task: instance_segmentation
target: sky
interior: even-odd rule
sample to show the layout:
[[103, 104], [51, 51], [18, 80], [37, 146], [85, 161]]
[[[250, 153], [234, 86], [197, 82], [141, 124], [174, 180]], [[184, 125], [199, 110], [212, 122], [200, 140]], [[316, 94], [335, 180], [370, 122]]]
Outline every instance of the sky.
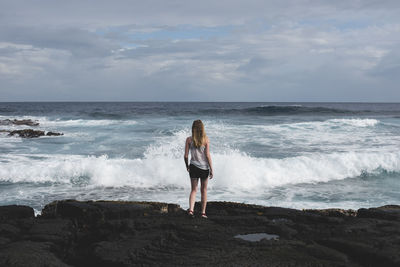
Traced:
[[0, 101], [213, 101], [318, 102], [400, 102], [400, 1], [396, 0], [278, 0], [219, 0], [183, 1], [169, 0], [116, 0], [112, 1], [98, 0], [0, 0]]

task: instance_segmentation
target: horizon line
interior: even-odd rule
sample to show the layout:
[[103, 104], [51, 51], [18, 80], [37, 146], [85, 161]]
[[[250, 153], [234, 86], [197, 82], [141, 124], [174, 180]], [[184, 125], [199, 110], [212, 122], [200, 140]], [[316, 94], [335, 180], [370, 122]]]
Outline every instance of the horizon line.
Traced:
[[400, 104], [400, 102], [391, 102], [377, 101], [373, 102], [367, 101], [205, 101], [183, 100], [152, 100], [154, 101], [146, 100], [140, 100], [132, 101], [116, 100], [112, 101], [100, 100], [87, 100], [83, 101], [77, 100], [68, 101], [62, 100], [52, 100], [48, 101], [0, 101], [0, 103], [346, 103], [350, 104], [353, 103], [366, 104], [370, 103], [383, 104]]

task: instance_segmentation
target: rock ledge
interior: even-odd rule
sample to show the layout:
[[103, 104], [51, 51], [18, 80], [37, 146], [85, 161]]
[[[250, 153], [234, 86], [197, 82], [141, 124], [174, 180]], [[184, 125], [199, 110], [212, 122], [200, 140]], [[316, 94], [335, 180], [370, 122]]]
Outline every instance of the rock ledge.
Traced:
[[[175, 266], [179, 265], [224, 266], [400, 266], [400, 206], [392, 205], [355, 211], [338, 209], [316, 210], [299, 210], [276, 207], [268, 207], [228, 202], [209, 202], [207, 208], [209, 219], [202, 219], [198, 214], [193, 218], [189, 217], [184, 210], [175, 204], [151, 202], [93, 201], [60, 200], [50, 203], [43, 208], [41, 216], [34, 217], [32, 208], [25, 206], [0, 206], [0, 266]], [[255, 242], [243, 240], [234, 236], [252, 234], [265, 233], [265, 236], [276, 235], [280, 238], [265, 238]], [[199, 210], [199, 202], [194, 209]]]

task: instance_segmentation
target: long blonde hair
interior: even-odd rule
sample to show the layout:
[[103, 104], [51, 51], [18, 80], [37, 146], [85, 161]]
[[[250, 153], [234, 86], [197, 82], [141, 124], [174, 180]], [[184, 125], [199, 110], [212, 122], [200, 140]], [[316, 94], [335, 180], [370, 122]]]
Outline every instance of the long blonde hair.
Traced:
[[200, 147], [206, 143], [207, 137], [204, 126], [201, 120], [194, 120], [192, 126], [192, 138], [194, 146], [198, 148], [199, 147]]

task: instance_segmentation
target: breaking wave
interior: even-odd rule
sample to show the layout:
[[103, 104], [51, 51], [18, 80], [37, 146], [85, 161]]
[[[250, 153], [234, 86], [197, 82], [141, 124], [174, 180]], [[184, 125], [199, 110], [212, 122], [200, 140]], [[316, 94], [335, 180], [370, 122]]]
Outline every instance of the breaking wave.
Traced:
[[[11, 116], [13, 117], [5, 116], [0, 116], [0, 120], [11, 119], [24, 120], [31, 119], [31, 120], [39, 123], [39, 126], [44, 126], [44, 127], [48, 126], [71, 127], [77, 126], [86, 127], [100, 126], [117, 125], [133, 125], [138, 123], [134, 120], [124, 120], [102, 119], [70, 119], [50, 118], [42, 116]], [[12, 125], [7, 125], [7, 127], [22, 127], [26, 128], [25, 125], [18, 126]]]
[[[111, 186], [111, 187], [128, 186], [140, 188], [161, 187], [187, 187], [189, 183], [187, 181], [188, 175], [184, 167], [181, 155], [171, 155], [161, 150], [149, 150], [144, 158], [131, 159], [73, 155], [38, 155], [34, 157], [26, 155], [15, 155], [0, 159], [3, 163], [0, 172], [0, 180], [14, 183], [21, 182], [36, 182], [69, 183], [80, 185]], [[215, 169], [215, 178], [211, 183], [211, 187], [241, 190], [253, 190], [289, 184], [327, 182], [333, 180], [339, 180], [382, 171], [391, 172], [400, 172], [400, 153], [357, 153], [353, 152], [324, 154], [317, 154], [280, 159], [256, 158], [247, 155], [239, 151], [229, 150], [224, 153], [217, 153], [213, 154]]]

